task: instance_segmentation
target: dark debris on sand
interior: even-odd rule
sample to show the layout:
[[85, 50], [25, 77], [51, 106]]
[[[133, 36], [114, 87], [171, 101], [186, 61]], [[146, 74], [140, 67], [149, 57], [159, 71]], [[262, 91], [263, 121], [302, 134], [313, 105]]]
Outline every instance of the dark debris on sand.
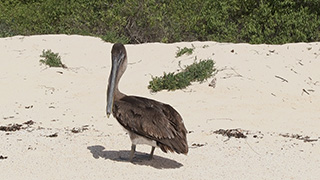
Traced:
[[192, 147], [202, 147], [208, 144], [206, 143], [194, 143], [193, 142]]
[[51, 137], [49, 138], [56, 137], [58, 136], [58, 133], [53, 133], [55, 134], [48, 135], [45, 137]]
[[6, 126], [0, 126], [0, 131], [6, 131], [4, 132], [13, 131], [17, 131], [21, 129], [22, 124], [10, 124]]
[[5, 159], [7, 159], [9, 157], [0, 155], [0, 160]]
[[289, 135], [288, 133], [284, 134], [278, 134], [283, 137], [296, 139], [301, 140], [303, 140], [305, 142], [313, 142], [319, 140], [317, 139], [312, 139], [308, 136], [304, 136], [297, 134], [293, 134]]
[[35, 122], [31, 120], [28, 121], [23, 123], [24, 124], [29, 125], [33, 125]]
[[88, 130], [88, 126], [90, 125], [85, 125], [81, 127], [75, 127], [70, 131], [73, 133], [80, 133], [86, 130]]
[[225, 129], [220, 129], [215, 131], [212, 133], [219, 134], [225, 136], [229, 137], [228, 138], [232, 137], [239, 138], [247, 138], [247, 137], [244, 133], [243, 134], [244, 130], [238, 129], [229, 129], [223, 130]]
[[34, 124], [34, 121], [30, 120], [21, 124], [10, 124], [6, 126], [0, 126], [0, 131], [4, 131], [6, 132], [11, 131], [9, 132], [13, 131], [17, 131], [22, 129], [26, 129], [27, 128], [22, 126], [25, 125], [27, 125], [27, 127]]

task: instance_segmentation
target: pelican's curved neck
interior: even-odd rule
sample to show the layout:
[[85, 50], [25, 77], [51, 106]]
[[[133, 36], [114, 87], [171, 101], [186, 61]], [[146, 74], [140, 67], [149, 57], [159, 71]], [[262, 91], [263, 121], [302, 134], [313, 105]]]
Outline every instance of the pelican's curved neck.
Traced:
[[124, 97], [125, 96], [126, 96], [124, 93], [120, 92], [118, 88], [118, 84], [117, 83], [115, 88], [114, 95], [114, 100], [118, 100]]
[[109, 81], [107, 93], [107, 115], [110, 115], [112, 111], [113, 103], [113, 102], [118, 100], [124, 97], [126, 95], [122, 93], [121, 93], [118, 88], [119, 81], [121, 77], [126, 69], [127, 65], [127, 60], [125, 47], [121, 44], [117, 43], [113, 45], [111, 53], [112, 65], [110, 74], [109, 79]]
[[120, 91], [118, 87], [119, 83], [120, 80], [126, 69], [127, 65], [127, 60], [125, 59], [122, 65], [119, 69], [118, 73], [116, 77], [115, 87], [114, 94], [114, 100], [118, 100], [124, 97], [125, 96], [126, 96], [125, 94]]

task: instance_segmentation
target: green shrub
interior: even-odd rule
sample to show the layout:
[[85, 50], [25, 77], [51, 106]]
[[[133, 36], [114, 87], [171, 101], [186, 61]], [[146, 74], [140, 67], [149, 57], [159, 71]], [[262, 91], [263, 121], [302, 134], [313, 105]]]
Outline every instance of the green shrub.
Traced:
[[113, 32], [108, 32], [104, 35], [100, 36], [101, 39], [106, 42], [115, 42], [125, 44], [129, 43], [129, 39], [127, 37], [118, 35], [117, 33]]
[[65, 65], [61, 62], [61, 58], [58, 53], [54, 53], [50, 50], [43, 50], [42, 53], [43, 54], [39, 56], [44, 59], [40, 59], [40, 63], [42, 63], [49, 66], [50, 67], [58, 67], [67, 68], [66, 65]]
[[214, 67], [214, 63], [213, 60], [207, 59], [209, 60], [203, 60], [199, 62], [194, 62], [194, 63], [190, 65], [185, 67], [181, 72], [177, 73], [165, 73], [164, 71], [164, 75], [160, 77], [152, 77], [152, 79], [149, 83], [148, 88], [152, 90], [151, 91], [155, 92], [160, 91], [166, 89], [170, 91], [178, 89], [182, 89], [187, 87], [190, 83], [195, 81], [202, 82], [212, 76], [214, 71], [216, 71]]
[[167, 43], [185, 41], [207, 41], [230, 42], [264, 43], [277, 44], [293, 42], [305, 42], [320, 41], [320, 5], [319, 0], [284, 0], [280, 1], [254, 0], [192, 0], [178, 1], [146, 0], [142, 1], [138, 0], [115, 1], [95, 0], [62, 1], [58, 0], [47, 1], [43, 0], [1, 0], [0, 5], [0, 37], [4, 37], [16, 35], [53, 34], [76, 34], [98, 36], [107, 41], [116, 42], [141, 43], [148, 42], [163, 42]]

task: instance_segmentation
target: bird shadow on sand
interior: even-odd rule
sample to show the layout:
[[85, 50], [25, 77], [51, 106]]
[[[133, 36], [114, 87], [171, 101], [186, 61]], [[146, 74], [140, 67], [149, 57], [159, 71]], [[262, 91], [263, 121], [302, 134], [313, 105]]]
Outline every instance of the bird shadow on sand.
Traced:
[[[136, 160], [134, 159], [132, 163], [134, 164], [137, 165], [149, 166], [158, 169], [174, 169], [179, 168], [183, 166], [182, 164], [174, 160], [169, 159], [155, 155], [154, 155], [152, 160], [148, 160], [148, 154], [139, 152], [135, 153]], [[87, 148], [92, 154], [95, 159], [102, 158], [114, 161], [126, 163], [131, 163], [131, 162], [128, 161], [128, 156], [129, 158], [130, 151], [126, 150], [115, 151], [109, 150], [105, 150], [105, 147], [98, 145], [94, 145], [96, 146], [88, 146]]]

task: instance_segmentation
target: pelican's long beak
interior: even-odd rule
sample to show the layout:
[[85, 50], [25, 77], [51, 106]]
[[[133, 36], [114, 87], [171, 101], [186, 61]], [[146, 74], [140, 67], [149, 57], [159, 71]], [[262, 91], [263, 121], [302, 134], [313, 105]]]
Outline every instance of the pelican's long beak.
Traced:
[[109, 117], [112, 112], [112, 110], [114, 98], [115, 85], [116, 85], [117, 76], [119, 65], [118, 63], [119, 61], [120, 56], [116, 56], [112, 55], [112, 66], [109, 78], [109, 81], [107, 93], [107, 115], [108, 119]]

